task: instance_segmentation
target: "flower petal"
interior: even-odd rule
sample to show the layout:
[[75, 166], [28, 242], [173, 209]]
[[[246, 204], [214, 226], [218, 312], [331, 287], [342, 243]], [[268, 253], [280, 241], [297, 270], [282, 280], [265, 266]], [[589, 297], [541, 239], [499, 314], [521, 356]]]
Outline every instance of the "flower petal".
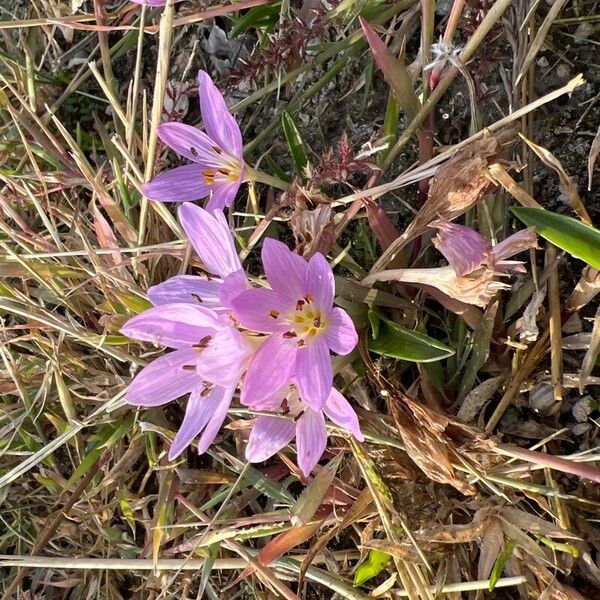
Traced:
[[307, 478], [321, 457], [325, 449], [327, 441], [327, 434], [324, 417], [322, 411], [317, 411], [307, 408], [304, 413], [297, 422], [296, 432], [298, 467]]
[[299, 350], [296, 362], [296, 375], [300, 396], [304, 402], [316, 410], [320, 409], [328, 398], [333, 382], [333, 372], [331, 359], [326, 341], [322, 338], [317, 338], [310, 342], [303, 348]]
[[364, 437], [360, 429], [358, 418], [353, 408], [342, 394], [333, 387], [331, 392], [323, 408], [324, 413], [336, 424], [343, 429], [351, 433], [359, 441], [364, 441]]
[[180, 222], [195, 250], [209, 272], [218, 275], [223, 278], [242, 269], [232, 236], [226, 219], [221, 210], [210, 212], [193, 204], [187, 203], [180, 206], [178, 214]]
[[174, 168], [163, 172], [142, 186], [142, 190], [145, 196], [154, 201], [169, 202], [181, 202], [197, 200], [208, 196], [212, 188], [206, 185], [202, 172], [202, 167], [197, 164], [191, 164]]
[[296, 359], [297, 347], [296, 343], [292, 340], [285, 339], [282, 335], [274, 334], [265, 341], [254, 355], [247, 370], [241, 392], [240, 399], [243, 405], [252, 406], [270, 397], [289, 381], [292, 376]]
[[334, 352], [340, 355], [347, 355], [355, 348], [358, 342], [358, 337], [354, 323], [346, 311], [338, 307], [334, 307], [329, 314], [328, 319], [329, 325], [326, 333], [325, 338], [330, 349]]
[[208, 342], [206, 347], [201, 350], [200, 359], [197, 364], [197, 371], [205, 380], [218, 385], [228, 387], [237, 385], [241, 375], [241, 370], [244, 363], [250, 355], [251, 350], [241, 334], [231, 326], [223, 326]]
[[215, 142], [205, 133], [191, 126], [182, 123], [174, 122], [168, 122], [158, 126], [157, 130], [157, 134], [161, 141], [179, 154], [192, 162], [199, 163], [203, 166], [208, 166], [219, 167], [225, 164], [223, 157], [214, 150]]
[[131, 338], [167, 346], [173, 348], [182, 348], [191, 346], [199, 342], [208, 335], [213, 335], [221, 326], [215, 313], [209, 309], [190, 303], [174, 303], [153, 307], [128, 320], [121, 330], [123, 334]]
[[245, 453], [246, 459], [252, 463], [261, 462], [268, 459], [291, 442], [295, 434], [296, 425], [292, 419], [279, 417], [272, 417], [262, 416], [255, 419], [249, 438]]
[[266, 289], [250, 289], [237, 296], [231, 305], [235, 316], [242, 325], [251, 330], [268, 333], [285, 330], [286, 325], [283, 320], [293, 307], [287, 298], [283, 298], [274, 291]]
[[492, 248], [492, 253], [496, 261], [502, 261], [528, 249], [533, 248], [537, 246], [537, 236], [533, 229], [528, 228], [528, 229], [521, 230], [502, 241]]
[[476, 231], [468, 227], [442, 220], [436, 220], [430, 226], [438, 229], [438, 234], [433, 240], [433, 244], [444, 256], [457, 275], [462, 276], [472, 272], [485, 263], [491, 251], [491, 245], [489, 241]]
[[232, 303], [240, 294], [248, 290], [249, 286], [248, 280], [244, 271], [240, 270], [227, 276], [221, 283], [219, 290], [219, 298], [221, 305], [229, 309], [232, 309]]
[[209, 308], [213, 310], [224, 309], [220, 298], [222, 283], [220, 280], [209, 280], [202, 277], [190, 275], [179, 275], [170, 278], [163, 282], [148, 289], [148, 296], [151, 302], [156, 306], [175, 303], [185, 303], [200, 304], [205, 308]]
[[335, 290], [335, 285], [333, 273], [331, 268], [325, 257], [321, 253], [317, 253], [309, 260], [306, 276], [305, 290], [313, 297], [315, 305], [322, 310], [326, 311], [330, 310], [333, 305], [333, 301]]
[[206, 205], [206, 210], [222, 210], [227, 207], [230, 207], [242, 183], [242, 174], [235, 182], [223, 183], [219, 181], [216, 181], [212, 189], [212, 193]]
[[295, 304], [298, 300], [306, 295], [305, 282], [308, 264], [303, 258], [293, 252], [284, 244], [271, 238], [266, 238], [263, 243], [261, 257], [266, 276], [272, 289], [281, 295], [289, 299]]
[[214, 84], [207, 72], [201, 70], [198, 74], [200, 108], [204, 127], [208, 135], [224, 150], [232, 156], [242, 160], [243, 146], [241, 132], [238, 124], [227, 108], [224, 98]]
[[202, 398], [200, 389], [192, 392], [187, 403], [185, 416], [169, 450], [168, 459], [173, 460], [179, 456], [193, 441], [215, 413], [221, 399], [220, 388], [215, 388], [206, 396]]
[[209, 448], [222, 426], [230, 406], [235, 388], [227, 388], [217, 387], [214, 391], [215, 396], [219, 399], [211, 417], [198, 442], [198, 453], [203, 454]]
[[167, 403], [196, 389], [202, 387], [202, 379], [195, 369], [199, 356], [197, 349], [191, 348], [185, 348], [167, 354], [158, 358], [142, 369], [130, 384], [125, 396], [125, 401], [135, 406], [157, 406]]

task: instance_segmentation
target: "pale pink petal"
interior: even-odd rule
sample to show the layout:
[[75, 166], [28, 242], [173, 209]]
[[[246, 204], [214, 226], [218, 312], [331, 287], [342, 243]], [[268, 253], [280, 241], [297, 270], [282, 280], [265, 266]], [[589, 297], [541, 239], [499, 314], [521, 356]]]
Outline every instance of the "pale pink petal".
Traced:
[[333, 301], [335, 290], [335, 284], [332, 270], [325, 257], [321, 253], [317, 253], [309, 260], [306, 276], [305, 288], [312, 297], [316, 306], [324, 311], [330, 310], [333, 305]]
[[166, 171], [160, 174], [150, 181], [142, 186], [142, 190], [145, 196], [152, 200], [164, 202], [181, 202], [197, 200], [205, 197], [209, 195], [211, 188], [205, 184], [201, 166], [197, 164], [191, 164], [174, 168]]
[[293, 252], [284, 244], [271, 238], [266, 238], [263, 243], [261, 257], [266, 276], [272, 289], [295, 303], [306, 295], [305, 282], [308, 264], [303, 258]]
[[174, 122], [170, 122], [159, 125], [157, 129], [157, 134], [161, 141], [182, 156], [193, 162], [206, 166], [218, 168], [225, 164], [223, 157], [214, 150], [215, 142], [205, 133], [191, 126], [182, 123]]
[[226, 218], [221, 211], [210, 212], [194, 204], [186, 203], [181, 206], [178, 213], [180, 222], [195, 250], [209, 272], [218, 275], [223, 278], [230, 274], [238, 271], [242, 268]]
[[296, 377], [300, 394], [303, 401], [316, 410], [320, 409], [328, 398], [333, 382], [333, 369], [328, 347], [324, 339], [318, 338], [308, 342], [306, 346], [300, 349], [296, 361]]
[[200, 359], [197, 364], [197, 371], [206, 380], [218, 385], [228, 387], [236, 385], [240, 379], [242, 366], [249, 356], [251, 350], [241, 334], [231, 326], [223, 326], [206, 344], [205, 348], [200, 350]]
[[334, 307], [329, 314], [328, 319], [328, 328], [325, 337], [327, 344], [332, 351], [340, 355], [347, 355], [355, 348], [358, 342], [358, 337], [354, 323], [346, 311], [338, 307]]
[[214, 409], [211, 417], [198, 442], [198, 453], [203, 454], [209, 448], [222, 426], [230, 406], [235, 388], [223, 388], [219, 387], [215, 389], [214, 393], [219, 399], [218, 403]]
[[181, 348], [191, 346], [197, 343], [208, 335], [213, 335], [220, 327], [217, 315], [212, 311], [199, 305], [188, 303], [176, 303], [153, 307], [128, 320], [121, 330], [123, 334], [134, 339], [163, 345], [173, 348]]
[[248, 406], [253, 406], [270, 397], [289, 381], [293, 373], [296, 359], [297, 345], [294, 340], [289, 340], [278, 334], [272, 334], [261, 346], [251, 360], [242, 386], [240, 399], [242, 403]]
[[232, 156], [242, 160], [243, 146], [241, 132], [238, 124], [227, 108], [224, 98], [214, 84], [207, 72], [200, 70], [198, 76], [200, 106], [204, 127], [208, 135], [224, 150]]
[[222, 310], [223, 306], [220, 298], [222, 285], [221, 280], [210, 280], [201, 277], [190, 275], [179, 275], [170, 278], [163, 282], [148, 289], [148, 296], [151, 302], [156, 306], [175, 303], [185, 303], [200, 304], [205, 308], [209, 308], [212, 310]]
[[537, 236], [533, 229], [525, 229], [519, 231], [502, 241], [492, 248], [492, 253], [496, 261], [502, 261], [528, 249], [537, 247]]
[[438, 229], [438, 234], [433, 240], [434, 245], [444, 256], [457, 275], [462, 276], [472, 272], [485, 263], [491, 251], [491, 245], [489, 241], [476, 231], [468, 227], [442, 220], [434, 221], [430, 226]]
[[187, 403], [185, 416], [169, 450], [168, 459], [173, 460], [176, 458], [188, 447], [204, 428], [218, 407], [222, 397], [221, 388], [214, 388], [204, 397], [201, 396], [201, 390], [194, 390], [191, 394]]
[[245, 454], [246, 459], [252, 463], [261, 462], [266, 460], [290, 443], [295, 434], [296, 425], [293, 420], [289, 418], [260, 416], [254, 421], [246, 449]]
[[158, 406], [176, 399], [202, 386], [202, 379], [195, 369], [199, 356], [198, 350], [191, 348], [185, 348], [167, 354], [153, 361], [141, 370], [130, 384], [125, 396], [125, 402], [138, 406]]
[[298, 420], [296, 428], [296, 434], [298, 461], [298, 467], [307, 478], [321, 457], [325, 449], [327, 441], [327, 434], [324, 417], [322, 411], [314, 411], [307, 407], [304, 413]]
[[232, 309], [232, 302], [242, 293], [249, 289], [249, 283], [247, 278], [245, 272], [242, 270], [235, 273], [232, 273], [225, 278], [221, 283], [219, 290], [219, 299], [222, 306]]
[[240, 294], [232, 303], [232, 309], [236, 317], [243, 327], [255, 331], [269, 333], [289, 329], [289, 325], [285, 321], [286, 315], [294, 308], [288, 299], [282, 297], [274, 291], [265, 289], [251, 289]]
[[351, 433], [359, 441], [364, 441], [364, 437], [360, 429], [358, 418], [352, 407], [343, 395], [333, 387], [331, 392], [323, 408], [324, 413], [336, 424], [343, 429]]
[[209, 199], [206, 205], [206, 210], [222, 210], [227, 207], [230, 207], [241, 185], [243, 176], [243, 170], [242, 173], [236, 181], [224, 183], [221, 181], [216, 180]]

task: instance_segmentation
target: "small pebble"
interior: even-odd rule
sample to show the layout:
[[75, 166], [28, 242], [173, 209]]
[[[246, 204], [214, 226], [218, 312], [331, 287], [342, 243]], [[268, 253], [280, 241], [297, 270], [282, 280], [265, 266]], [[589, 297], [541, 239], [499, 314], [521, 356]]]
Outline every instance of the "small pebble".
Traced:
[[575, 436], [579, 436], [583, 435], [589, 431], [591, 427], [591, 423], [577, 423], [571, 428], [572, 432]]
[[580, 423], [583, 423], [587, 421], [588, 417], [594, 409], [592, 396], [586, 396], [577, 400], [572, 409], [573, 418]]
[[529, 394], [529, 407], [537, 413], [544, 415], [549, 414], [555, 403], [553, 391], [552, 387], [547, 384], [540, 384], [531, 390]]

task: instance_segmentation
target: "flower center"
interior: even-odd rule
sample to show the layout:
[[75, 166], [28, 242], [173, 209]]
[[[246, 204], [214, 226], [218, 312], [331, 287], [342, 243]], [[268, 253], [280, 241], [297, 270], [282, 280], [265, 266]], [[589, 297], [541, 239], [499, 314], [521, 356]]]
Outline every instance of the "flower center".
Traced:
[[219, 183], [224, 184], [237, 182], [240, 178], [242, 170], [242, 163], [236, 158], [231, 156], [217, 146], [213, 146], [212, 149], [214, 153], [214, 164], [213, 164], [202, 169], [202, 175], [205, 185], [212, 186]]
[[314, 303], [313, 297], [308, 294], [302, 298], [299, 299], [293, 312], [286, 315], [285, 322], [290, 326], [290, 330], [284, 333], [284, 337], [291, 338], [298, 337], [298, 347], [304, 346], [306, 342], [310, 341], [324, 332], [327, 326], [327, 322], [326, 315]]

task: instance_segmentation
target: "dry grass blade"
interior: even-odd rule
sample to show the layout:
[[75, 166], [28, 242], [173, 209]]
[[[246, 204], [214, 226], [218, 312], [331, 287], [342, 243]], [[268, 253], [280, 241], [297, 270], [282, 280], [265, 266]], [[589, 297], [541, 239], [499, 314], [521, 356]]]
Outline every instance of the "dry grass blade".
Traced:
[[521, 134], [520, 136], [542, 161], [546, 165], [555, 170], [559, 177], [560, 181], [560, 188], [567, 203], [577, 214], [581, 220], [588, 224], [592, 224], [590, 217], [580, 197], [575, 181], [567, 174], [562, 165], [554, 155], [544, 148], [534, 143]]
[[600, 352], [600, 306], [596, 312], [595, 316], [589, 344], [582, 363], [579, 379], [579, 391], [582, 395], [587, 380], [595, 366]]
[[591, 191], [592, 187], [593, 172], [597, 157], [600, 153], [600, 125], [596, 134], [592, 142], [589, 153], [588, 158], [588, 191]]

